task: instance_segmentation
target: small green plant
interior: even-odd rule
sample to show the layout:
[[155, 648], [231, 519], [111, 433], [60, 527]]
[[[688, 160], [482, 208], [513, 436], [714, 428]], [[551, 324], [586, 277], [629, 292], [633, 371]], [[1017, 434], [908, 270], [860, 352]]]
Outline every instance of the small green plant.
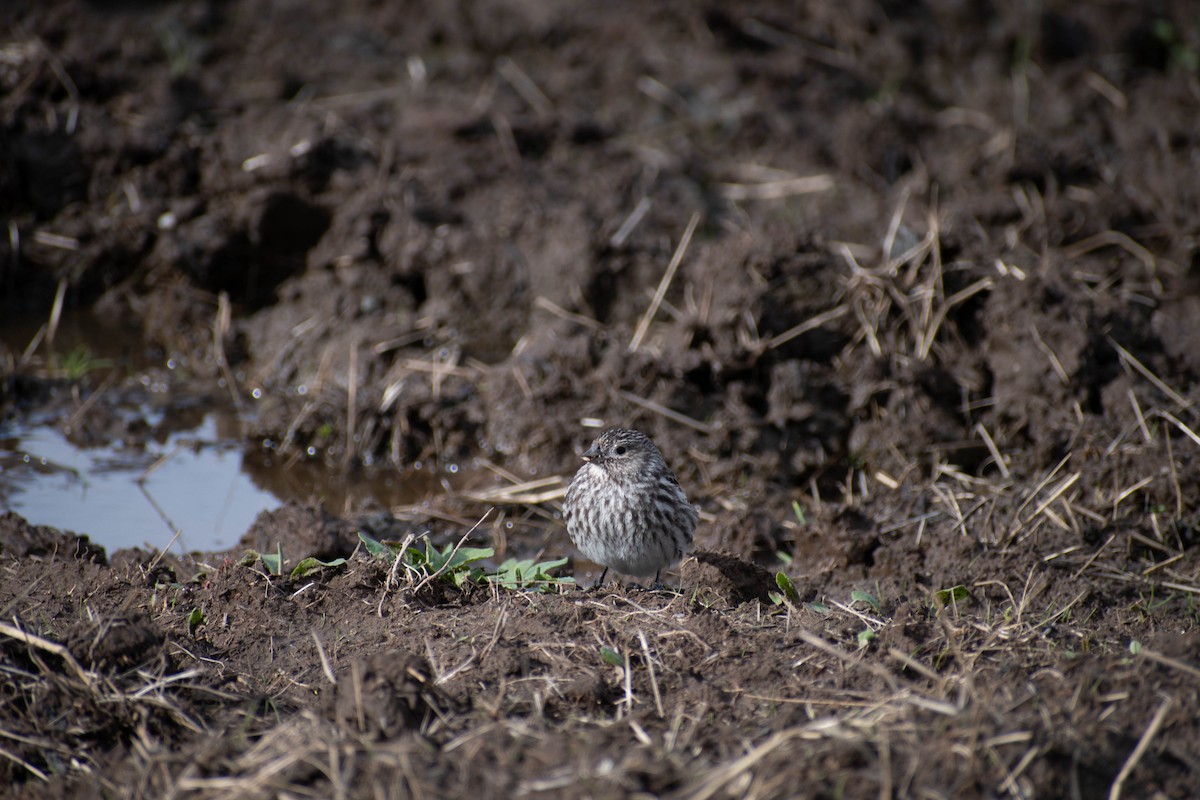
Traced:
[[448, 544], [441, 551], [426, 538], [424, 551], [409, 547], [406, 557], [407, 562], [427, 575], [440, 573], [442, 577], [460, 588], [467, 582], [480, 582], [485, 574], [483, 569], [471, 565], [494, 556], [494, 548], [466, 548]]
[[277, 543], [276, 553], [263, 553], [253, 550], [246, 550], [243, 555], [234, 565], [238, 566], [250, 566], [261, 560], [269, 575], [278, 576], [282, 574], [283, 561], [281, 543]]
[[968, 596], [968, 591], [965, 585], [960, 584], [949, 588], [935, 591], [933, 596], [936, 603], [944, 606], [953, 605], [959, 602], [966, 600]]
[[1152, 616], [1159, 611], [1167, 607], [1171, 600], [1170, 596], [1161, 598], [1157, 596], [1157, 585], [1151, 584], [1148, 594], [1144, 592], [1139, 592], [1137, 600], [1130, 606], [1130, 610], [1136, 611], [1144, 619]]
[[395, 563], [396, 559], [402, 557], [402, 565], [413, 580], [423, 580], [435, 575], [461, 588], [466, 582], [481, 582], [485, 571], [473, 565], [494, 555], [494, 548], [467, 548], [450, 544], [440, 550], [426, 537], [423, 549], [409, 545], [380, 542], [360, 531], [358, 535], [370, 555], [389, 564]]
[[620, 667], [624, 666], [624, 661], [621, 655], [615, 650], [606, 646], [601, 646], [600, 653], [602, 660], [610, 665]]
[[291, 578], [297, 578], [304, 577], [320, 569], [340, 566], [346, 564], [346, 559], [340, 557], [327, 562], [310, 556], [300, 561], [292, 570], [290, 574]]
[[769, 592], [769, 596], [773, 603], [780, 606], [785, 600], [793, 604], [798, 604], [800, 601], [799, 595], [793, 583], [788, 575], [781, 571], [776, 573], [775, 582], [781, 592]]
[[80, 345], [69, 352], [58, 361], [58, 369], [61, 375], [68, 380], [73, 381], [82, 379], [89, 373], [95, 370], [112, 367], [113, 362], [109, 359], [98, 359], [93, 357], [91, 351], [84, 345]]
[[1189, 44], [1184, 37], [1180, 36], [1171, 20], [1159, 18], [1154, 21], [1152, 27], [1155, 36], [1167, 47], [1171, 63], [1188, 72], [1196, 72], [1200, 67], [1200, 52]]
[[869, 628], [865, 628], [858, 633], [856, 637], [859, 648], [865, 648], [876, 636], [875, 631]]
[[359, 531], [358, 535], [360, 540], [369, 555], [378, 560], [382, 560], [390, 564], [395, 561], [399, 549], [393, 548]]
[[806, 525], [806, 517], [803, 508], [797, 500], [792, 500], [792, 509], [798, 524], [802, 526]]
[[189, 635], [194, 636], [197, 628], [206, 623], [206, 619], [201, 609], [196, 606], [188, 615], [187, 620]]
[[176, 77], [191, 75], [203, 56], [203, 46], [181, 24], [174, 22], [164, 22], [154, 25], [154, 31], [168, 63], [171, 76]]
[[261, 553], [260, 557], [263, 564], [267, 569], [269, 574], [278, 576], [282, 574], [284, 562], [282, 552], [281, 543], [277, 541], [277, 549], [275, 554]]
[[864, 602], [877, 612], [881, 609], [876, 598], [869, 593], [859, 590], [853, 590], [851, 593], [851, 599], [852, 603], [857, 602]]
[[569, 559], [565, 558], [535, 563], [533, 559], [518, 560], [510, 558], [504, 562], [493, 572], [484, 575], [485, 580], [507, 589], [521, 589], [544, 593], [552, 587], [574, 584], [575, 580], [571, 577], [556, 577], [549, 573], [566, 565]]
[[[237, 566], [250, 566], [260, 561], [271, 576], [282, 576], [285, 563], [282, 553], [281, 543], [277, 543], [276, 553], [262, 553], [248, 549], [236, 563]], [[327, 562], [310, 556], [301, 560], [289, 573], [290, 578], [302, 578], [320, 569], [342, 566], [347, 562], [344, 558], [337, 558]]]
[[575, 583], [573, 578], [553, 576], [549, 573], [567, 564], [567, 558], [541, 562], [531, 560], [508, 559], [491, 572], [487, 571], [478, 563], [494, 557], [495, 551], [490, 547], [478, 548], [462, 547], [460, 543], [447, 545], [440, 550], [426, 537], [423, 549], [415, 546], [381, 542], [359, 531], [359, 537], [368, 553], [375, 558], [392, 565], [398, 558], [403, 557], [402, 565], [414, 581], [426, 580], [433, 576], [451, 583], [460, 588], [469, 583], [492, 583], [508, 589], [544, 592], [553, 587]]

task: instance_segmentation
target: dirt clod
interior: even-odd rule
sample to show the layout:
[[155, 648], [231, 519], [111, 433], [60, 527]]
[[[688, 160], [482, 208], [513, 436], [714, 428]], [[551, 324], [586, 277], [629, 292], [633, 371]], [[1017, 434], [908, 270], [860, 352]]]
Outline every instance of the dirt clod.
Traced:
[[428, 725], [447, 703], [439, 697], [428, 664], [422, 659], [400, 651], [385, 651], [354, 661], [339, 675], [336, 689], [327, 695], [327, 713], [337, 724], [357, 734], [369, 734], [378, 738], [390, 738], [406, 730], [416, 730]]

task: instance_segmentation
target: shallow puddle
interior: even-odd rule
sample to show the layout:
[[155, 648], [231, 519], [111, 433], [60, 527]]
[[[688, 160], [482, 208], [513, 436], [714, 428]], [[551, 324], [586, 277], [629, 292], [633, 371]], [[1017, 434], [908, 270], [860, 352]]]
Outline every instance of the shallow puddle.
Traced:
[[[216, 551], [233, 547], [260, 513], [292, 500], [319, 499], [331, 513], [345, 513], [368, 504], [385, 508], [414, 504], [446, 487], [429, 469], [404, 475], [386, 469], [348, 477], [318, 461], [287, 459], [247, 443], [232, 407], [209, 396], [184, 396], [165, 379], [148, 377], [171, 372], [162, 368], [163, 354], [145, 353], [142, 341], [79, 311], [63, 313], [52, 347], [43, 343], [33, 351], [33, 371], [57, 379], [87, 376], [92, 389], [65, 401], [60, 395], [0, 423], [0, 509], [16, 511], [32, 523], [85, 534], [110, 551], [128, 547], [172, 548], [178, 551]], [[38, 334], [39, 319], [10, 317], [0, 321], [0, 340], [19, 355]], [[69, 435], [65, 429], [95, 395], [101, 399], [82, 416], [107, 420]], [[143, 379], [121, 380], [136, 373]]]
[[[193, 427], [181, 427], [173, 420], [170, 434], [146, 436], [131, 446], [118, 439], [95, 447], [79, 447], [67, 438], [60, 424], [0, 424], [0, 509], [13, 509], [31, 522], [85, 534], [111, 551], [125, 547], [167, 548], [178, 530], [182, 532], [172, 546], [177, 551], [216, 551], [233, 547], [262, 511], [274, 509], [289, 500], [319, 499], [331, 513], [346, 513], [363, 507], [394, 508], [418, 503], [449, 487], [430, 470], [403, 473], [381, 469], [349, 478], [318, 462], [281, 463], [274, 453], [243, 444], [233, 412], [222, 409], [203, 414]], [[143, 411], [148, 424], [162, 431], [162, 412]]]
[[0, 430], [0, 503], [36, 523], [88, 534], [95, 541], [109, 549], [140, 546], [166, 547], [177, 530], [182, 530], [177, 545], [186, 550], [218, 550], [233, 546], [261, 511], [277, 507], [283, 500], [256, 485], [242, 469], [242, 447], [221, 435], [218, 414], [208, 414], [196, 429], [174, 433], [161, 442], [147, 441], [144, 447], [126, 448], [120, 442], [95, 448], [80, 448], [69, 442], [59, 427], [46, 425]]

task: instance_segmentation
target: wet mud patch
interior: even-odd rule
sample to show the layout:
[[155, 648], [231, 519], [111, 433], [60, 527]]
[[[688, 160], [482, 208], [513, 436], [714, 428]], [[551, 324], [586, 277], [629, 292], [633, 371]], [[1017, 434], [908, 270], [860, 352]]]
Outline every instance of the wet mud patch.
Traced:
[[[34, 313], [40, 324], [0, 350], [0, 425], [57, 410], [80, 440], [120, 437], [136, 447], [155, 435], [104, 398], [165, 373], [239, 409], [238, 442], [285, 474], [326, 477], [326, 489], [260, 516], [225, 553], [104, 552], [88, 537], [0, 515], [0, 668], [5, 671], [0, 776], [17, 796], [346, 794], [614, 796], [1185, 796], [1197, 795], [1197, 610], [1200, 579], [1196, 230], [1200, 212], [1192, 181], [1197, 39], [1187, 4], [988, 9], [952, 3], [698, 9], [686, 3], [550, 9], [509, 3], [294, 10], [273, 0], [114, 8], [69, 0], [21, 7], [0, 52], [0, 313]], [[561, 496], [594, 429], [619, 422], [650, 433], [702, 514], [696, 548], [664, 594], [625, 584], [523, 592], [384, 562], [364, 542], [428, 539], [439, 554], [461, 543], [539, 562], [571, 554], [559, 517]], [[138, 333], [138, 352], [109, 384], [55, 338], [51, 321], [65, 305], [110, 315]], [[419, 478], [422, 491], [382, 505], [352, 491], [359, 482]]]

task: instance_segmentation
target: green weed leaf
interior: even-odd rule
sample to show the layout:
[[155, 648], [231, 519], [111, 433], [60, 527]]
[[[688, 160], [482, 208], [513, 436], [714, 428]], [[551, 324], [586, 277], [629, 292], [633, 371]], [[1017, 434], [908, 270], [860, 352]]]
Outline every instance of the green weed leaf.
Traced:
[[359, 531], [358, 536], [368, 554], [378, 560], [384, 561], [389, 564], [395, 561], [397, 554], [396, 550], [369, 536], [361, 531]]
[[781, 571], [776, 573], [775, 579], [777, 587], [781, 590], [784, 598], [793, 603], [799, 603], [800, 599], [797, 591], [789, 576], [785, 573]]
[[936, 591], [934, 595], [937, 601], [942, 605], [949, 605], [966, 600], [969, 596], [968, 591], [965, 585], [960, 584], [953, 587]]
[[544, 593], [554, 586], [575, 584], [574, 578], [552, 576], [551, 572], [566, 565], [568, 561], [567, 557], [538, 563], [531, 559], [508, 559], [496, 568], [494, 572], [484, 575], [484, 580], [512, 590], [527, 590]]
[[290, 575], [293, 579], [303, 577], [319, 569], [344, 565], [346, 562], [346, 558], [337, 558], [331, 561], [325, 562], [311, 556], [301, 560], [291, 572]]
[[864, 591], [858, 590], [851, 591], [851, 598], [852, 602], [864, 602], [877, 612], [879, 609], [879, 604], [874, 596]]
[[270, 575], [282, 575], [283, 563], [281, 544], [277, 542], [277, 550], [275, 554], [260, 553], [259, 557]]

